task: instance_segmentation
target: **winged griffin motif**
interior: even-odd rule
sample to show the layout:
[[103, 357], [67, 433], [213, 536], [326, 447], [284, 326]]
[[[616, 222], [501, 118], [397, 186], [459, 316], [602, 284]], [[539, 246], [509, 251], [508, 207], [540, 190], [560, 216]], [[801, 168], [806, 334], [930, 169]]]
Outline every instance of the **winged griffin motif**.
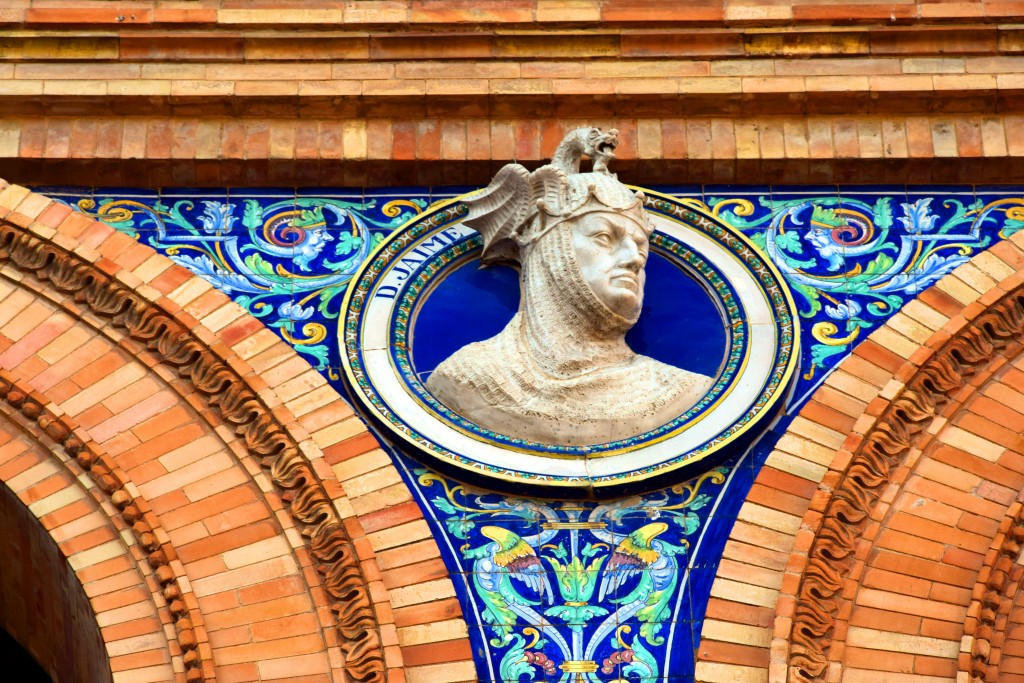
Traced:
[[[499, 590], [505, 598], [519, 595], [514, 591], [500, 591], [502, 579], [515, 579], [525, 584], [532, 594], [546, 598], [549, 604], [554, 600], [551, 586], [542, 564], [535, 551], [515, 532], [495, 526], [485, 526], [480, 529], [481, 534], [493, 541], [485, 547], [488, 555], [478, 560], [476, 567], [485, 571], [488, 577], [496, 578]], [[514, 598], [512, 604], [519, 604]], [[534, 606], [538, 602], [528, 602]]]
[[607, 595], [614, 595], [629, 577], [658, 566], [664, 566], [667, 558], [651, 545], [655, 538], [668, 529], [668, 525], [662, 522], [655, 522], [644, 526], [631, 533], [620, 542], [613, 552], [607, 563], [597, 599], [602, 603]]
[[689, 542], [685, 539], [700, 527], [697, 511], [705, 508], [710, 498], [701, 486], [724, 483], [726, 471], [717, 467], [693, 481], [675, 487], [667, 493], [622, 498], [613, 504], [559, 503], [472, 493], [424, 470], [417, 471], [421, 485], [441, 484], [445, 494], [432, 500], [455, 536], [468, 542], [460, 548], [463, 572], [476, 600], [474, 604], [490, 636], [483, 647], [499, 655], [491, 670], [493, 679], [516, 682], [549, 680], [561, 683], [645, 683], [661, 679], [665, 658], [673, 648], [674, 609], [678, 608]]

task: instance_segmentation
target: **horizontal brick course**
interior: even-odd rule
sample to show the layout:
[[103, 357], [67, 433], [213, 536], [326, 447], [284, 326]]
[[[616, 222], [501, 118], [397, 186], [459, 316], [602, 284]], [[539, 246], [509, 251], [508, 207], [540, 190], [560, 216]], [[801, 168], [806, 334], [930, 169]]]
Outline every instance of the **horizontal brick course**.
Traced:
[[[110, 184], [129, 182], [163, 185], [189, 178], [199, 184], [230, 184], [253, 179], [253, 161], [271, 156], [270, 164], [261, 166], [264, 181], [300, 174], [323, 185], [356, 185], [401, 178], [439, 184], [445, 179], [485, 183], [498, 163], [485, 160], [513, 158], [531, 164], [550, 157], [560, 137], [534, 119], [441, 118], [353, 120], [340, 125], [328, 119], [266, 121], [258, 118], [141, 118], [123, 122], [115, 117], [37, 119], [15, 117], [7, 120], [9, 146], [0, 167], [33, 182], [70, 181], [85, 169], [103, 170], [96, 180]], [[623, 144], [617, 169], [635, 182], [706, 181], [711, 168], [722, 179], [763, 179], [777, 161], [793, 171], [786, 181], [925, 180], [1011, 180], [1024, 170], [1024, 161], [1015, 157], [1024, 151], [1013, 146], [1019, 117], [945, 114], [928, 117], [881, 116], [842, 120], [827, 116], [644, 118], [616, 117], [603, 125], [618, 127]], [[829, 166], [817, 173], [807, 161], [830, 161]], [[109, 139], [107, 130], [124, 125], [125, 135]], [[965, 166], [964, 159], [977, 159], [981, 167]], [[510, 136], [515, 129], [516, 148], [509, 147]], [[73, 157], [75, 162], [57, 165], [53, 162]], [[133, 163], [130, 157], [149, 157]]]
[[[81, 0], [65, 5], [55, 1], [0, 15], [0, 21], [28, 22], [0, 41], [0, 160], [0, 172], [34, 182], [64, 183], [74, 174], [163, 185], [294, 184], [296, 179], [320, 185], [477, 183], [490, 177], [493, 160], [543, 158], [557, 141], [534, 139], [531, 132], [587, 111], [588, 119], [618, 126], [638, 147], [621, 149], [622, 172], [641, 182], [697, 179], [757, 183], [781, 172], [792, 182], [1015, 181], [1024, 175], [1013, 112], [1024, 98], [1024, 30], [998, 21], [1013, 16], [1013, 3], [902, 3], [846, 6], [820, 0], [783, 6], [727, 0], [678, 9], [659, 2], [533, 1], [485, 4], [394, 0], [318, 3], [297, 9], [272, 3], [180, 9], [144, 1], [112, 8], [101, 2]], [[711, 146], [643, 135], [653, 125], [679, 130], [674, 120], [717, 119]], [[522, 149], [510, 149], [500, 134], [476, 145], [478, 122], [508, 121]], [[408, 131], [405, 122], [444, 130], [437, 141]], [[659, 177], [654, 159], [687, 161]], [[263, 30], [270, 25], [302, 29], [292, 37]], [[853, 111], [849, 126], [821, 125]], [[95, 160], [148, 161], [144, 164], [98, 164]], [[411, 134], [420, 144], [401, 142]]]
[[[920, 25], [834, 29], [825, 25], [793, 31], [767, 23], [757, 26], [690, 28], [673, 19], [640, 29], [607, 21], [579, 23], [544, 34], [542, 24], [525, 27], [452, 24], [394, 25], [375, 30], [348, 24], [326, 33], [323, 23], [294, 10], [274, 11], [274, 19], [287, 17], [306, 28], [310, 35], [293, 39], [262, 32], [262, 21], [246, 27], [243, 14], [233, 14], [234, 24], [160, 27], [124, 22], [94, 22], [69, 14], [61, 24], [46, 23], [0, 40], [0, 60], [44, 59], [70, 61], [105, 59], [156, 61], [272, 61], [305, 59], [323, 61], [354, 60], [486, 60], [504, 57], [535, 59], [565, 57], [617, 58], [656, 57], [781, 57], [945, 55], [1013, 55], [1024, 51], [1024, 32], [1017, 26], [968, 25], [951, 28], [926, 19]], [[65, 28], [79, 30], [92, 24], [106, 36], [66, 35]], [[849, 6], [836, 9], [848, 13]]]

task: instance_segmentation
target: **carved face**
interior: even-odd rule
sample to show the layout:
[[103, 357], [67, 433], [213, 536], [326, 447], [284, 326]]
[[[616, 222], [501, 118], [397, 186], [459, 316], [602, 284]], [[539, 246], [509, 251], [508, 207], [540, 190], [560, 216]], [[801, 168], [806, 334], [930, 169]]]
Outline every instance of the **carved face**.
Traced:
[[576, 260], [583, 277], [597, 298], [613, 312], [629, 320], [635, 320], [642, 306], [645, 277], [644, 269], [649, 251], [648, 237], [644, 230], [633, 221], [611, 212], [594, 212], [585, 214], [571, 222], [572, 239]]

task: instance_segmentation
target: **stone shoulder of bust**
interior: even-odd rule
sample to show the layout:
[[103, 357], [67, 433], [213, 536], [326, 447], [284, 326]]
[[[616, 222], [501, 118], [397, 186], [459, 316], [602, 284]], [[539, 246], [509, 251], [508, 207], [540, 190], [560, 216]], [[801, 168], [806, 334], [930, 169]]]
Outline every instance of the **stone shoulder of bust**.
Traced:
[[[435, 395], [445, 397], [444, 401], [449, 408], [479, 424], [502, 434], [520, 436], [527, 434], [532, 441], [575, 446], [615, 441], [654, 429], [678, 416], [681, 404], [694, 405], [711, 387], [713, 379], [640, 355], [634, 355], [630, 361], [612, 368], [601, 368], [575, 378], [565, 379], [545, 376], [514, 351], [511, 362], [501, 334], [493, 338], [463, 347], [437, 367], [428, 379], [427, 386]], [[604, 392], [616, 393], [616, 401], [600, 400]]]
[[[668, 365], [633, 352], [623, 338], [641, 314], [651, 225], [640, 198], [606, 170], [617, 143], [617, 132], [589, 128], [572, 131], [559, 146], [551, 163], [531, 173], [515, 163], [504, 167], [485, 190], [467, 200], [469, 211], [464, 223], [480, 232], [484, 239], [483, 262], [516, 260], [520, 266], [521, 309], [496, 337], [464, 346], [438, 366], [427, 380], [427, 388], [450, 409], [482, 427], [506, 435], [543, 443], [574, 446], [615, 441], [647, 432], [678, 417], [701, 398], [713, 384], [712, 378]], [[593, 172], [579, 173], [580, 160], [586, 155], [593, 159]]]

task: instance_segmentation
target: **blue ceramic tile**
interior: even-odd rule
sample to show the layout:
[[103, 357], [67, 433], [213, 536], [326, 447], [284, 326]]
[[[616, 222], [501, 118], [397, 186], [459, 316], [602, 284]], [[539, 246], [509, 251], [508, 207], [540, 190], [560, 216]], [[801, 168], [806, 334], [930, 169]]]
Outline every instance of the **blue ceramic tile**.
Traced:
[[974, 217], [977, 225], [976, 232], [981, 240], [987, 239], [994, 242], [999, 239], [1004, 239], [1024, 228], [1024, 192], [997, 194], [987, 192], [978, 194], [977, 200], [981, 207]]
[[160, 203], [160, 199], [159, 195], [155, 193], [145, 194], [139, 194], [135, 196], [109, 193], [105, 190], [94, 193], [91, 197], [97, 205], [109, 203], [116, 203], [121, 206], [131, 209], [139, 205], [146, 207], [153, 207]]
[[[975, 194], [976, 190], [973, 185], [958, 184], [956, 185], [928, 185], [920, 187], [929, 193], [938, 196], [948, 196], [965, 195], [969, 196]], [[915, 185], [907, 185], [908, 190], [915, 190]]]
[[76, 210], [84, 213], [91, 214], [95, 209], [96, 203], [91, 195], [74, 195], [69, 194], [65, 195], [51, 195], [50, 197], [59, 203], [64, 204]]
[[373, 195], [367, 194], [364, 199], [360, 216], [368, 227], [388, 233], [399, 227], [424, 210], [430, 203], [429, 194], [408, 196], [404, 195]]
[[906, 186], [897, 184], [888, 184], [874, 185], [867, 184], [863, 185], [844, 185], [838, 187], [838, 193], [843, 197], [855, 197], [865, 195], [885, 195], [898, 196], [906, 194]]
[[771, 185], [763, 189], [763, 192], [772, 196], [798, 195], [819, 196], [825, 197], [838, 195], [840, 190], [840, 186], [832, 184], [818, 184], [796, 185], [781, 184], [777, 185]]
[[974, 242], [978, 236], [976, 229], [976, 212], [982, 208], [982, 204], [975, 195], [971, 194], [957, 196], [910, 192], [905, 203], [900, 205], [896, 211], [896, 227], [900, 234], [920, 239], [931, 238], [941, 241], [959, 241]]
[[422, 186], [391, 186], [387, 187], [372, 187], [364, 188], [363, 192], [365, 197], [379, 197], [383, 196], [390, 197], [411, 197], [416, 196], [429, 197], [431, 192], [431, 188]]
[[786, 201], [792, 199], [817, 198], [834, 198], [839, 196], [841, 191], [841, 187], [837, 185], [774, 185], [765, 189], [764, 193], [769, 196], [775, 201]]
[[766, 186], [757, 186], [730, 184], [705, 184], [699, 187], [704, 197], [709, 197], [713, 196], [722, 197], [732, 197], [744, 195], [759, 195], [770, 196], [770, 189]]
[[445, 186], [432, 188], [430, 194], [431, 202], [448, 199], [472, 192], [481, 188], [483, 186], [468, 185], [466, 186]]
[[984, 184], [974, 186], [974, 189], [977, 194], [996, 195], [1008, 197], [1019, 196], [1024, 195], [1024, 185], [1009, 184], [1001, 185]]
[[50, 195], [50, 198], [59, 203], [70, 207], [74, 209], [82, 210], [77, 203], [82, 200], [91, 201], [91, 197], [79, 195]]
[[525, 644], [534, 646], [525, 650], [523, 655], [528, 663], [533, 669], [535, 680], [547, 680], [556, 678], [562, 671], [557, 667], [566, 660], [566, 650], [571, 650], [571, 638], [567, 639], [561, 629], [553, 628], [542, 628], [537, 630], [537, 635], [529, 634]]
[[125, 198], [133, 199], [159, 196], [160, 191], [156, 189], [144, 188], [101, 187], [90, 189], [85, 187], [89, 194], [94, 194], [98, 196], [116, 197], [120, 199]]
[[730, 225], [746, 233], [761, 232], [768, 228], [772, 221], [773, 214], [771, 200], [767, 193], [753, 192], [739, 192], [713, 193], [709, 192], [704, 195], [703, 200], [714, 214]]
[[297, 197], [331, 198], [336, 199], [342, 199], [350, 201], [362, 202], [364, 192], [363, 188], [298, 188], [295, 193]]
[[704, 195], [701, 185], [657, 185], [650, 188], [661, 193], [683, 198], [693, 198], [702, 199]]
[[[159, 211], [159, 199], [155, 194], [135, 197], [127, 197], [116, 195], [97, 194], [88, 200], [74, 203], [75, 207], [88, 215], [104, 222], [119, 231], [137, 238], [142, 234], [158, 231], [163, 223], [163, 218]], [[139, 238], [145, 242], [146, 238]]]
[[228, 197], [233, 200], [241, 198], [257, 198], [273, 200], [295, 199], [296, 193], [295, 188], [232, 188], [228, 190]]
[[69, 196], [74, 197], [90, 197], [93, 193], [93, 188], [77, 186], [34, 186], [30, 188], [35, 192], [52, 197], [60, 196], [65, 197]]
[[[161, 188], [158, 192], [161, 197], [176, 198], [203, 199], [218, 199], [223, 201], [228, 197], [229, 190], [225, 188]], [[109, 189], [104, 188], [104, 192], [111, 193]], [[131, 191], [125, 196], [131, 196]]]

